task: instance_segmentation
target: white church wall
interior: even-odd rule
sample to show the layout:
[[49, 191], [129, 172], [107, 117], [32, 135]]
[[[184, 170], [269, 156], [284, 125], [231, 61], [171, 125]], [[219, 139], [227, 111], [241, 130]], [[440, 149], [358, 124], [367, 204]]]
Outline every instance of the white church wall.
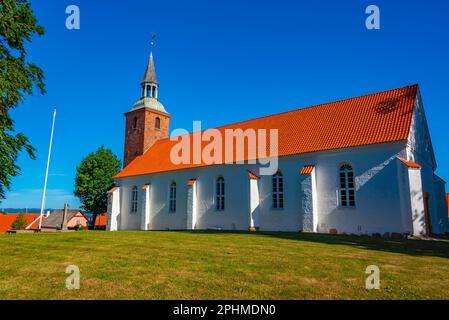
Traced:
[[151, 186], [147, 184], [143, 186], [142, 191], [142, 202], [141, 209], [142, 209], [141, 216], [141, 230], [150, 230], [151, 226], [150, 214], [151, 210], [150, 205], [150, 196]]
[[259, 179], [249, 179], [250, 188], [249, 201], [250, 205], [249, 212], [250, 210], [250, 215], [249, 219], [250, 219], [249, 227], [252, 227], [259, 228], [260, 223], [259, 220], [260, 205], [259, 184]]
[[[187, 203], [188, 189], [187, 182], [193, 178], [198, 180], [195, 184], [196, 190], [196, 229], [218, 228], [219, 229], [240, 230], [248, 228], [248, 193], [247, 170], [241, 165], [230, 165], [174, 171], [145, 176], [139, 176], [120, 179], [119, 183], [126, 189], [130, 189], [134, 186], [140, 186], [147, 183], [151, 183], [152, 194], [150, 208], [151, 206], [152, 229], [160, 230], [173, 229], [187, 229]], [[225, 180], [225, 209], [217, 212], [215, 204], [216, 180], [221, 175]], [[132, 229], [136, 227], [129, 212], [130, 202], [130, 193], [122, 198], [123, 208], [128, 217], [122, 224], [122, 229]], [[169, 185], [174, 181], [177, 185], [177, 208], [175, 213], [169, 212]]]
[[[169, 229], [174, 230], [180, 230], [187, 229], [187, 183], [189, 179], [186, 179], [181, 176], [171, 175], [166, 173], [162, 173], [154, 177], [146, 177], [145, 179], [151, 183], [152, 190], [151, 205], [152, 210], [151, 214], [152, 218], [152, 229], [161, 230], [165, 230]], [[169, 199], [170, 186], [172, 182], [176, 182], [176, 212], [170, 212]]]
[[126, 185], [126, 184], [120, 187], [120, 204], [121, 208], [120, 223], [120, 230], [141, 230], [141, 216], [140, 212], [142, 211], [142, 206], [141, 201], [142, 195], [141, 188], [143, 184], [135, 185], [138, 189], [139, 197], [137, 212], [131, 214], [131, 206], [132, 188], [134, 185]]
[[[220, 165], [215, 167], [197, 169], [198, 195], [198, 228], [202, 229], [215, 228], [230, 230], [247, 230], [249, 223], [248, 201], [249, 187], [247, 169], [242, 165]], [[215, 195], [216, 191], [216, 180], [221, 175], [225, 181], [225, 209], [222, 211], [216, 211]]]
[[[397, 174], [400, 193], [400, 201], [403, 230], [404, 233], [413, 234], [413, 220], [412, 199], [410, 190], [409, 167], [402, 162], [398, 159], [396, 162], [397, 166]], [[404, 158], [402, 154], [402, 158]]]
[[187, 186], [187, 197], [186, 195], [187, 201], [187, 213], [186, 211], [187, 217], [187, 229], [192, 230], [197, 229], [197, 210], [198, 206], [197, 201], [197, 186], [196, 181], [193, 182]]
[[441, 192], [442, 187], [434, 177], [434, 173], [436, 169], [436, 164], [432, 145], [421, 97], [418, 94], [418, 96], [412, 121], [410, 133], [407, 145], [407, 153], [410, 159], [421, 165], [421, 172], [423, 192], [427, 192], [429, 195], [429, 208], [432, 231], [436, 233], [442, 233], [444, 228], [441, 228], [441, 208], [445, 207], [445, 201], [444, 192]]
[[108, 192], [107, 216], [107, 228], [105, 228], [109, 231], [116, 231], [120, 229], [121, 229], [120, 222], [120, 213], [121, 209], [120, 202], [120, 188], [113, 188], [112, 190]]
[[311, 174], [312, 197], [313, 211], [312, 209], [313, 222], [313, 232], [318, 232], [318, 225], [319, 221], [318, 212], [318, 201], [317, 186], [316, 171], [314, 168]]
[[284, 209], [279, 209], [273, 208], [273, 195], [272, 176], [261, 176], [259, 183], [259, 193], [260, 197], [259, 210], [259, 214], [260, 230], [265, 231], [286, 231], [297, 232], [302, 230], [302, 225], [303, 213], [301, 209], [301, 202], [302, 196], [300, 180], [300, 171], [302, 167], [298, 156], [279, 158], [279, 170], [282, 174], [283, 178], [283, 185]]
[[409, 186], [409, 191], [411, 204], [412, 218], [413, 229], [411, 233], [416, 236], [423, 236], [427, 235], [427, 231], [425, 211], [423, 192], [422, 183], [421, 169], [416, 169], [408, 168]]
[[[303, 212], [302, 217], [302, 231], [307, 232], [314, 232], [314, 204], [313, 198], [312, 175], [301, 175], [300, 177], [301, 191], [302, 195], [301, 200], [301, 206], [300, 210]], [[315, 205], [317, 203], [315, 200]], [[315, 211], [317, 211], [316, 207]]]
[[[316, 160], [316, 172], [318, 224], [318, 232], [327, 232], [331, 229], [335, 229], [339, 232], [362, 234], [382, 233], [387, 232], [404, 232], [402, 220], [400, 200], [400, 191], [396, 161], [396, 157], [403, 147], [403, 143], [395, 143], [354, 148], [349, 150], [336, 151], [320, 155]], [[341, 165], [346, 163], [350, 164], [354, 170], [356, 194], [356, 204], [354, 208], [341, 207], [339, 201], [339, 169]]]
[[[279, 166], [284, 178], [284, 210], [272, 209], [272, 176], [262, 176], [258, 182], [259, 200], [259, 226], [261, 231], [300, 231], [303, 227], [302, 191], [300, 173], [301, 168], [306, 165], [315, 165], [317, 232], [327, 232], [333, 228], [345, 233], [405, 232], [400, 197], [401, 186], [398, 177], [398, 167], [395, 160], [397, 155], [405, 148], [404, 143], [392, 143], [310, 154], [279, 158]], [[130, 190], [135, 185], [140, 189], [143, 184], [151, 183], [152, 192], [151, 203], [152, 229], [187, 229], [187, 182], [194, 177], [197, 181], [197, 229], [216, 228], [230, 230], [247, 230], [249, 226], [250, 186], [247, 170], [259, 174], [255, 165], [219, 165], [214, 166], [189, 169], [143, 176], [120, 179], [119, 183], [126, 189]], [[342, 163], [349, 163], [354, 168], [356, 184], [356, 208], [340, 208], [338, 202], [339, 168]], [[127, 218], [122, 221], [121, 229], [135, 229], [140, 227], [134, 221], [134, 217], [129, 213], [131, 192], [124, 191], [122, 198], [122, 210]], [[225, 211], [215, 211], [215, 185], [217, 176], [223, 176], [225, 180]], [[168, 203], [169, 186], [172, 181], [177, 182], [177, 213], [168, 213]]]

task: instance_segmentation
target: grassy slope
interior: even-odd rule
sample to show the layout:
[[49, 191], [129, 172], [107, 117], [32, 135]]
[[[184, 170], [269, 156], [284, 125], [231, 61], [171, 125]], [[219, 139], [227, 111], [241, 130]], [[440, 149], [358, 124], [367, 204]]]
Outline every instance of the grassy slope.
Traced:
[[[283, 233], [261, 234], [211, 232], [174, 232], [85, 232], [58, 234], [32, 234], [0, 235], [0, 299], [337, 299], [406, 299], [426, 298], [449, 299], [449, 242], [375, 240], [360, 237]], [[65, 290], [65, 268], [72, 264], [78, 265], [81, 271], [81, 290]], [[381, 268], [381, 290], [365, 290], [365, 268], [373, 264]]]

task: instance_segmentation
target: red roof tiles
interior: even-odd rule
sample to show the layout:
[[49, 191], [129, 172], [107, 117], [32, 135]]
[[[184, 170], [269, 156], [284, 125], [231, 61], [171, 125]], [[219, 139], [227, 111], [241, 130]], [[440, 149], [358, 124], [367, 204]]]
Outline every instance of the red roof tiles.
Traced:
[[415, 169], [420, 169], [421, 167], [420, 165], [411, 160], [407, 160], [399, 157], [396, 157], [407, 166], [410, 168]]
[[[224, 136], [225, 129], [278, 129], [279, 140], [278, 156], [284, 156], [360, 146], [390, 142], [403, 141], [408, 138], [416, 98], [418, 90], [418, 84], [406, 87], [344, 100], [286, 112], [233, 124], [217, 128]], [[170, 159], [171, 148], [179, 142], [168, 139], [163, 139], [158, 141], [145, 153], [135, 159], [118, 174], [117, 178], [205, 166], [209, 165], [202, 161], [196, 164], [192, 161], [188, 164], [174, 164]], [[235, 161], [249, 160], [246, 151], [244, 159], [234, 157]], [[203, 149], [209, 142], [202, 142]], [[192, 134], [188, 135], [192, 139]]]
[[[12, 224], [19, 214], [6, 214], [0, 213], [0, 233], [4, 233], [9, 230], [11, 229]], [[29, 225], [41, 215], [39, 214], [25, 214], [25, 215], [27, 222], [27, 226]], [[37, 229], [39, 225], [39, 221], [37, 221], [29, 228], [32, 229]], [[45, 219], [43, 216], [43, 220]]]
[[261, 178], [252, 172], [248, 170], [248, 175], [249, 179], [254, 180], [259, 180], [257, 179]]
[[315, 167], [316, 166], [309, 165], [308, 166], [304, 166], [301, 170], [300, 174], [303, 175], [307, 175], [311, 174]]

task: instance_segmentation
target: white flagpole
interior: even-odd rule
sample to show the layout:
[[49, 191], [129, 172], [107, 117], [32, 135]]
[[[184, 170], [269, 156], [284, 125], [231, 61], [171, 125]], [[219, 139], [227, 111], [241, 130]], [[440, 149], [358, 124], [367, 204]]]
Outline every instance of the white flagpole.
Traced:
[[54, 129], [56, 114], [56, 109], [55, 107], [53, 115], [53, 119], [51, 133], [49, 149], [47, 161], [46, 171], [44, 183], [44, 187], [42, 196], [41, 207], [39, 225], [39, 230], [40, 228], [41, 230], [43, 213], [45, 205], [46, 188], [47, 186], [48, 174], [50, 162], [52, 146], [53, 137]]

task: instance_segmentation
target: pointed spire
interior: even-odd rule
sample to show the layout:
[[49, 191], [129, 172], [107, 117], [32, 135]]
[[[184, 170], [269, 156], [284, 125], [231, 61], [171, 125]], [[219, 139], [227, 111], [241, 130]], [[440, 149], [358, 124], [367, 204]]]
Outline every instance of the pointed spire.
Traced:
[[151, 83], [158, 84], [156, 76], [152, 51], [151, 50], [150, 56], [147, 67], [145, 72], [144, 77], [142, 81], [142, 85], [144, 83]]
[[153, 57], [153, 51], [155, 35], [153, 34], [151, 38], [151, 46], [150, 55], [147, 67], [145, 72], [144, 77], [141, 83], [141, 100], [149, 99], [158, 100], [158, 93], [159, 85], [156, 76]]

